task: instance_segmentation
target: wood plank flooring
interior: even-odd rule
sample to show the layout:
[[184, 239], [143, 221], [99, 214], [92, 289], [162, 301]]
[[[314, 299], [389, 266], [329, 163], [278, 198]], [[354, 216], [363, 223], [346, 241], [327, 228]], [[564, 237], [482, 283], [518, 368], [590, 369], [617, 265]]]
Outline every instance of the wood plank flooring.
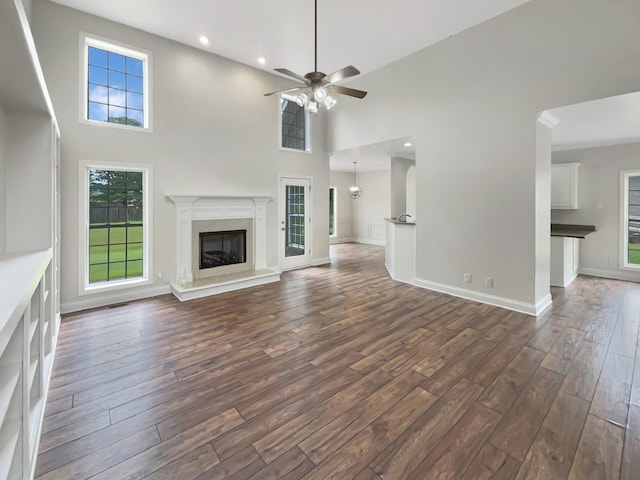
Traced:
[[383, 248], [345, 243], [332, 247], [332, 265], [286, 272], [278, 283], [183, 303], [167, 296], [66, 316], [62, 322], [35, 477], [41, 480], [92, 480], [318, 479], [397, 480], [420, 479], [640, 479], [640, 368], [638, 338], [640, 322], [640, 284], [579, 276], [567, 289], [553, 289], [554, 306], [537, 318], [390, 281], [383, 264]]

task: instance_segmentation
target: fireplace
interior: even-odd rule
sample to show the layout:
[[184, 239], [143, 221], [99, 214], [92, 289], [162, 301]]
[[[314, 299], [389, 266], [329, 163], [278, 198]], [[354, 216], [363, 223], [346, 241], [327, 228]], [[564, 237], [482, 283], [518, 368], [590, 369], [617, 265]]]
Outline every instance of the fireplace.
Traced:
[[245, 263], [246, 261], [246, 230], [230, 230], [232, 231], [199, 232], [199, 269], [205, 269]]
[[[280, 275], [278, 269], [270, 269], [267, 265], [267, 205], [273, 198], [265, 196], [171, 195], [167, 196], [176, 206], [176, 281], [171, 283], [171, 289], [180, 301], [184, 301], [253, 286], [279, 281]], [[235, 263], [213, 267], [200, 268], [200, 234], [208, 232], [230, 232], [232, 231], [245, 231], [244, 246], [240, 251], [244, 256], [244, 263]], [[209, 246], [205, 243], [204, 251], [226, 251], [215, 245]], [[238, 257], [238, 253], [234, 253], [233, 257]]]

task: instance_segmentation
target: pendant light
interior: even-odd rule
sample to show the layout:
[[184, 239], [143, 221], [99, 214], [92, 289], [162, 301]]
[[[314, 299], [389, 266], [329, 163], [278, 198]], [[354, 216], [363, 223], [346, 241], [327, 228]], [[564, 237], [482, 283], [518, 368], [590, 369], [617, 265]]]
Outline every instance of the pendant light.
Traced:
[[349, 195], [352, 199], [356, 199], [360, 197], [362, 194], [362, 189], [357, 185], [356, 180], [356, 163], [358, 162], [353, 162], [354, 166], [353, 179], [353, 184], [349, 189]]

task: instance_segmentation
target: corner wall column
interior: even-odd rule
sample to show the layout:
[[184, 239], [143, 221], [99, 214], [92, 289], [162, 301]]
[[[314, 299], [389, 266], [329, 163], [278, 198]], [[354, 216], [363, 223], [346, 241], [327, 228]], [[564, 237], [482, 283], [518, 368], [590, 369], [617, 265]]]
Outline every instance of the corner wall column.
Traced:
[[192, 218], [193, 204], [198, 200], [198, 196], [189, 197], [187, 196], [177, 197], [172, 199], [176, 205], [176, 219], [177, 223], [176, 227], [176, 257], [177, 261], [176, 268], [176, 282], [178, 285], [182, 283], [188, 283], [193, 281], [191, 244], [192, 242]]
[[255, 270], [267, 269], [267, 246], [266, 242], [267, 234], [266, 232], [267, 228], [266, 222], [267, 218], [267, 210], [266, 206], [269, 201], [271, 201], [271, 198], [257, 197], [259, 198], [254, 198], [255, 206], [255, 232], [254, 236], [255, 242], [255, 247], [254, 258]]

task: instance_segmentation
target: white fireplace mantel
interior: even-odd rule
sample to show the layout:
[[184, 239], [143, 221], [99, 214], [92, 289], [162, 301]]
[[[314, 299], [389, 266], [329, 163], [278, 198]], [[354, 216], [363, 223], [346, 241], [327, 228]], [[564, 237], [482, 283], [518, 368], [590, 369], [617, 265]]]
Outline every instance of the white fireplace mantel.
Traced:
[[274, 199], [270, 196], [244, 196], [188, 195], [166, 195], [176, 206], [176, 246], [177, 258], [176, 283], [180, 285], [192, 282], [194, 278], [192, 270], [192, 222], [203, 220], [254, 219], [254, 266], [255, 270], [267, 269], [267, 204]]

